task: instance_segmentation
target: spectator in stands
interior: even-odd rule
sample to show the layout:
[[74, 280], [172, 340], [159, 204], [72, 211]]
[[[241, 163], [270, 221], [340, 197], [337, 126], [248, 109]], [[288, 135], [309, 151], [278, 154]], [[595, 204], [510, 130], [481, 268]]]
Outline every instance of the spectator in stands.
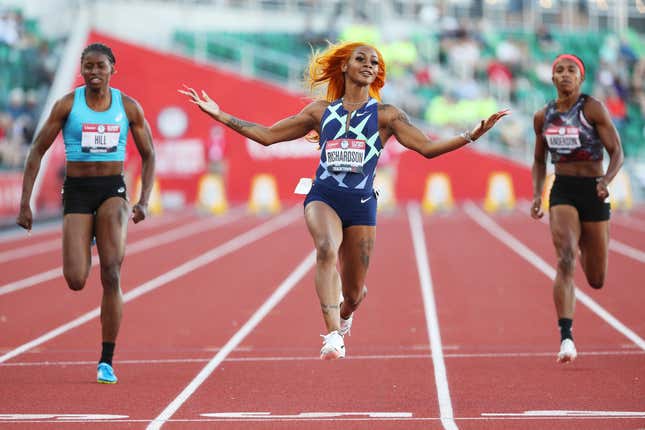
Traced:
[[11, 90], [9, 94], [8, 101], [8, 105], [6, 111], [13, 120], [14, 120], [24, 114], [26, 110], [25, 103], [25, 91], [20, 87], [16, 87]]
[[[530, 214], [536, 219], [542, 217], [542, 194], [545, 180], [547, 150], [551, 155], [551, 159], [555, 166], [555, 178], [549, 197], [549, 220], [558, 262], [553, 294], [562, 343], [556, 361], [565, 363], [573, 361], [577, 355], [571, 331], [573, 322], [575, 299], [574, 273], [576, 257], [580, 257], [581, 265], [591, 288], [599, 289], [603, 287], [607, 266], [610, 209], [608, 201], [608, 186], [618, 172], [623, 162], [623, 153], [620, 138], [605, 107], [596, 99], [581, 93], [581, 86], [585, 76], [584, 62], [570, 53], [556, 57], [552, 67], [553, 83], [557, 91], [557, 98], [534, 114], [535, 147], [532, 171], [534, 196]], [[602, 159], [605, 149], [610, 157], [608, 167], [604, 172]]]
[[446, 49], [447, 60], [454, 77], [462, 81], [467, 81], [473, 79], [477, 68], [480, 62], [480, 48], [476, 39], [471, 37], [468, 30], [461, 25], [457, 31], [455, 37], [451, 39], [451, 43], [447, 44]]
[[33, 219], [30, 203], [33, 187], [45, 152], [49, 150], [59, 132], [63, 132], [66, 155], [66, 177], [63, 188], [63, 273], [69, 287], [76, 291], [83, 289], [89, 276], [91, 264], [91, 244], [94, 236], [98, 250], [103, 291], [101, 306], [102, 351], [97, 370], [97, 382], [110, 384], [118, 382], [111, 365], [122, 314], [122, 296], [120, 284], [120, 271], [125, 252], [129, 208], [123, 172], [126, 141], [129, 129], [142, 160], [142, 182], [140, 199], [132, 208], [132, 219], [136, 224], [146, 218], [148, 201], [152, 189], [155, 163], [151, 132], [140, 105], [133, 99], [110, 86], [110, 80], [115, 70], [116, 59], [110, 48], [98, 43], [87, 46], [82, 53], [80, 67], [84, 85], [65, 95], [55, 103], [45, 123], [34, 140], [24, 168], [23, 187], [17, 224], [30, 231], [32, 227]]
[[553, 36], [549, 28], [545, 24], [541, 24], [536, 31], [535, 35], [537, 44], [539, 49], [544, 53], [549, 53], [554, 51], [558, 49], [559, 45]]
[[624, 127], [627, 120], [627, 105], [625, 101], [618, 93], [615, 87], [610, 86], [605, 89], [603, 100], [602, 100], [607, 109], [614, 124], [618, 130], [622, 129]]
[[[242, 120], [224, 112], [203, 90], [199, 93], [190, 87], [180, 91], [209, 116], [248, 138], [266, 146], [303, 137], [314, 130], [319, 137], [321, 156], [314, 183], [306, 192], [304, 215], [317, 252], [315, 284], [328, 334], [324, 335], [320, 358], [325, 360], [345, 357], [344, 335], [349, 332], [354, 312], [367, 293], [364, 285], [375, 236], [377, 198], [372, 187], [377, 163], [385, 142], [393, 136], [404, 146], [428, 158], [432, 158], [457, 149], [477, 139], [491, 128], [507, 111], [497, 112], [460, 135], [433, 142], [423, 132], [412, 125], [404, 112], [392, 105], [380, 103], [380, 91], [385, 83], [385, 65], [381, 53], [371, 45], [350, 42], [332, 46], [312, 58], [309, 69], [309, 83], [312, 90], [326, 87], [326, 97], [309, 104], [298, 113], [282, 120], [269, 127]], [[340, 262], [340, 274], [336, 269]]]
[[21, 152], [22, 146], [17, 140], [13, 138], [13, 121], [10, 115], [0, 112], [0, 167], [13, 168], [20, 166], [24, 159]]
[[505, 64], [500, 61], [494, 59], [489, 62], [486, 70], [491, 91], [495, 95], [497, 99], [503, 100], [506, 102], [510, 102], [511, 98], [511, 93], [513, 85], [513, 75], [510, 69]]
[[642, 59], [638, 60], [634, 67], [632, 78], [632, 90], [634, 99], [640, 108], [641, 116], [645, 119], [645, 58], [640, 58]]
[[7, 10], [3, 11], [0, 10], [1, 15], [0, 18], [0, 43], [4, 43], [10, 46], [17, 46], [21, 38], [22, 28], [22, 16], [17, 12]]

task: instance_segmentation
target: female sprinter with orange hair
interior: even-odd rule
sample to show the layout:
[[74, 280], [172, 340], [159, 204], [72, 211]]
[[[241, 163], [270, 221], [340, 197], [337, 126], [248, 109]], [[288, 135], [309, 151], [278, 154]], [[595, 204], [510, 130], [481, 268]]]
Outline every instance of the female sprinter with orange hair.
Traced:
[[[321, 155], [314, 182], [304, 202], [304, 217], [317, 252], [315, 285], [328, 335], [323, 335], [323, 344], [320, 354], [321, 360], [345, 357], [344, 335], [350, 331], [353, 313], [358, 307], [366, 292], [364, 285], [371, 252], [374, 245], [377, 205], [373, 187], [376, 166], [384, 144], [392, 135], [406, 147], [430, 158], [455, 150], [477, 139], [491, 128], [507, 111], [498, 111], [472, 129], [452, 138], [433, 142], [420, 130], [413, 126], [404, 112], [394, 106], [381, 103], [379, 93], [385, 82], [385, 65], [381, 54], [375, 47], [362, 43], [344, 43], [330, 46], [325, 52], [313, 54], [309, 65], [308, 84], [312, 90], [327, 85], [325, 99], [313, 101], [298, 113], [267, 127], [239, 119], [224, 112], [204, 91], [200, 93], [189, 87], [179, 92], [188, 96], [203, 112], [246, 137], [266, 146], [303, 137], [313, 130], [319, 135]], [[339, 305], [341, 288], [343, 299]]]

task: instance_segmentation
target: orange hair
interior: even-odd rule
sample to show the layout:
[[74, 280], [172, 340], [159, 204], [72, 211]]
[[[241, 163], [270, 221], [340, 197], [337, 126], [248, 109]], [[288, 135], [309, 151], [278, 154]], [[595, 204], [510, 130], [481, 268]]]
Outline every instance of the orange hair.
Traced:
[[327, 84], [327, 87], [325, 100], [330, 102], [339, 99], [344, 95], [345, 89], [345, 82], [344, 73], [341, 68], [349, 59], [356, 48], [363, 46], [371, 48], [376, 52], [378, 59], [378, 72], [376, 77], [369, 89], [369, 95], [379, 101], [381, 101], [380, 92], [385, 83], [386, 70], [384, 61], [382, 55], [379, 50], [372, 45], [360, 42], [343, 42], [345, 43], [332, 44], [323, 52], [313, 52], [308, 67], [308, 72], [305, 77], [305, 81], [312, 92], [319, 87]]

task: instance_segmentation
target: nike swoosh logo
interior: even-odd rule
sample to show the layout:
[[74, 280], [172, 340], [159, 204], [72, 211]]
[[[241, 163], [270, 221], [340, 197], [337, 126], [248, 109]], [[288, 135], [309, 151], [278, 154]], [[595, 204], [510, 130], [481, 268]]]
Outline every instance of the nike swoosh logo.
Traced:
[[368, 201], [373, 197], [371, 195], [370, 197], [363, 199], [365, 198], [361, 198], [361, 203], [364, 203]]
[[121, 188], [118, 188], [117, 192], [119, 193], [123, 193], [125, 190], [125, 188], [123, 187], [119, 187]]
[[357, 117], [362, 116], [370, 113], [368, 112], [358, 112], [354, 115]]

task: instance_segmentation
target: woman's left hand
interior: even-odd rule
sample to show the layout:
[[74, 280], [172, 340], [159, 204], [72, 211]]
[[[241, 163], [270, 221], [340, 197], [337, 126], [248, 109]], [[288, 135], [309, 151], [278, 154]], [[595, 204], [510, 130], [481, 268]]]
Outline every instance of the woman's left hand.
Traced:
[[476, 140], [484, 134], [489, 130], [496, 124], [498, 120], [507, 115], [511, 113], [509, 109], [505, 109], [491, 115], [490, 117], [485, 120], [482, 120], [470, 133], [471, 139]]
[[598, 178], [596, 186], [597, 195], [599, 199], [604, 201], [609, 195], [608, 186], [608, 185], [604, 178]]
[[133, 206], [132, 211], [132, 219], [135, 224], [145, 219], [147, 215], [147, 205], [145, 205], [141, 203], [138, 203]]

